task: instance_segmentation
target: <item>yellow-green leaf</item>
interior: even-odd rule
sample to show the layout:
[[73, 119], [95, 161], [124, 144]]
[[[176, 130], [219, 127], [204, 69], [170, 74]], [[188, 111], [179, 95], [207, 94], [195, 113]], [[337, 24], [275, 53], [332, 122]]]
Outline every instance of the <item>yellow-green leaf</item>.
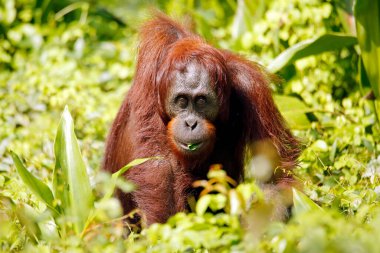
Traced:
[[135, 166], [137, 166], [151, 159], [158, 158], [156, 157], [152, 157], [150, 158], [144, 158], [136, 159], [132, 161], [120, 169], [116, 172], [112, 174], [112, 179], [111, 184], [113, 184], [109, 187], [107, 192], [103, 198], [103, 199], [107, 199], [111, 197], [114, 191], [116, 186], [117, 178], [121, 176], [124, 173], [131, 168]]
[[54, 185], [55, 195], [60, 201], [65, 213], [72, 219], [76, 233], [80, 234], [85, 227], [86, 222], [93, 207], [93, 203], [94, 199], [85, 166], [74, 131], [74, 127], [73, 120], [66, 105], [59, 124], [54, 146], [56, 162], [54, 173]]
[[306, 129], [310, 128], [310, 122], [307, 117], [305, 113], [309, 112], [312, 110], [306, 106], [302, 101], [295, 97], [286, 96], [280, 95], [276, 95], [274, 98], [275, 102], [281, 113], [286, 120], [290, 128], [295, 129]]
[[366, 74], [374, 92], [376, 98], [379, 99], [380, 97], [380, 0], [356, 0], [354, 7], [354, 11], [356, 23], [357, 36], [361, 52], [362, 59], [365, 69]]
[[316, 38], [303, 41], [300, 42], [287, 49], [274, 59], [268, 67], [269, 71], [273, 72], [273, 73], [277, 72], [286, 66], [294, 62], [299, 59], [309, 56], [319, 54], [328, 51], [336, 50], [357, 44], [357, 40], [356, 37], [344, 34], [332, 33], [330, 34], [325, 34]]
[[115, 178], [119, 177], [121, 175], [131, 168], [135, 166], [137, 166], [151, 159], [158, 158], [156, 157], [151, 157], [149, 158], [144, 158], [136, 159], [132, 161], [120, 169], [116, 172], [112, 174], [112, 177]]
[[20, 176], [22, 180], [36, 196], [40, 198], [48, 207], [50, 209], [55, 212], [57, 212], [53, 205], [54, 198], [52, 193], [49, 187], [44, 183], [40, 180], [34, 176], [26, 169], [18, 155], [12, 151], [10, 151], [14, 163], [16, 167], [17, 171]]
[[324, 210], [319, 206], [303, 193], [293, 188], [293, 192], [294, 214], [297, 215], [301, 213], [302, 213], [314, 210]]
[[196, 206], [196, 211], [197, 215], [203, 215], [206, 211], [210, 204], [211, 200], [211, 195], [204, 195], [197, 201]]

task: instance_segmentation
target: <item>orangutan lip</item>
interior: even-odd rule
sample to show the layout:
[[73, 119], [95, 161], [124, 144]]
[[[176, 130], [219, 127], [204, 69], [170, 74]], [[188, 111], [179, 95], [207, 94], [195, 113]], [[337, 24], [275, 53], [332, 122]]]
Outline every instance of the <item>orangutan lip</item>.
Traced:
[[177, 141], [182, 148], [186, 150], [194, 152], [195, 151], [199, 150], [199, 149], [202, 145], [203, 143], [202, 142], [192, 143], [186, 143], [179, 141]]

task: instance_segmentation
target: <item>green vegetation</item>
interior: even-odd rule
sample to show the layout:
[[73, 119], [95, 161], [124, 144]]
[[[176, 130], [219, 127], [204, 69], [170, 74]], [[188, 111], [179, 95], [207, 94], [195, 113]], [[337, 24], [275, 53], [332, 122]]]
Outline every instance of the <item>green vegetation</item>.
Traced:
[[138, 26], [148, 15], [152, 1], [99, 1], [1, 0], [0, 6], [0, 252], [276, 252], [378, 252], [378, 239], [380, 232], [380, 173], [379, 32], [380, 0], [361, 0], [353, 7], [353, 1], [295, 0], [211, 1], [153, 1], [154, 6], [175, 17], [191, 17], [198, 32], [215, 46], [238, 52], [266, 66], [285, 80], [280, 86], [273, 86], [276, 102], [294, 132], [302, 141], [303, 150], [299, 167], [293, 170], [305, 193], [294, 190], [294, 205], [291, 217], [286, 223], [269, 221], [268, 215], [273, 209], [272, 203], [267, 203], [262, 192], [252, 178], [237, 186], [217, 166], [210, 170], [208, 181], [198, 181], [196, 186], [204, 188], [201, 198], [191, 205], [195, 212], [177, 214], [165, 224], [155, 224], [139, 233], [130, 234], [120, 204], [113, 194], [116, 187], [129, 193], [134, 187], [121, 176], [127, 169], [147, 160], [136, 160], [112, 175], [101, 172], [100, 165], [107, 131], [130, 84], [134, 73]]

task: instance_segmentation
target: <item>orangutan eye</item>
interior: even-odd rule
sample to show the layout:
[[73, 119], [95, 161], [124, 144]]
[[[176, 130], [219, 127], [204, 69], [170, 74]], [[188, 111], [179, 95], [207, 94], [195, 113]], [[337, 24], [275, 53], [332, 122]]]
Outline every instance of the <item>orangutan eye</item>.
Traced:
[[181, 109], [185, 109], [187, 107], [188, 103], [188, 99], [186, 97], [182, 96], [178, 96], [176, 99], [176, 103]]
[[202, 108], [205, 107], [207, 102], [206, 97], [202, 96], [200, 96], [196, 98], [195, 103], [198, 108]]

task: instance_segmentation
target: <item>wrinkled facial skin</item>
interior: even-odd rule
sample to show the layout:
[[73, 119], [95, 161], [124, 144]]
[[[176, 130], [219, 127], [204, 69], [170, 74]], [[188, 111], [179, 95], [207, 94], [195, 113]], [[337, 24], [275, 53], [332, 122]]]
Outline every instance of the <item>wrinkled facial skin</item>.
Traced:
[[203, 154], [212, 149], [215, 139], [215, 128], [212, 122], [216, 119], [219, 110], [218, 99], [216, 93], [210, 85], [210, 78], [208, 73], [205, 68], [194, 62], [190, 62], [185, 69], [175, 72], [166, 101], [165, 108], [167, 113], [171, 119], [168, 125], [169, 134], [169, 138], [175, 150], [181, 154], [189, 156]]

